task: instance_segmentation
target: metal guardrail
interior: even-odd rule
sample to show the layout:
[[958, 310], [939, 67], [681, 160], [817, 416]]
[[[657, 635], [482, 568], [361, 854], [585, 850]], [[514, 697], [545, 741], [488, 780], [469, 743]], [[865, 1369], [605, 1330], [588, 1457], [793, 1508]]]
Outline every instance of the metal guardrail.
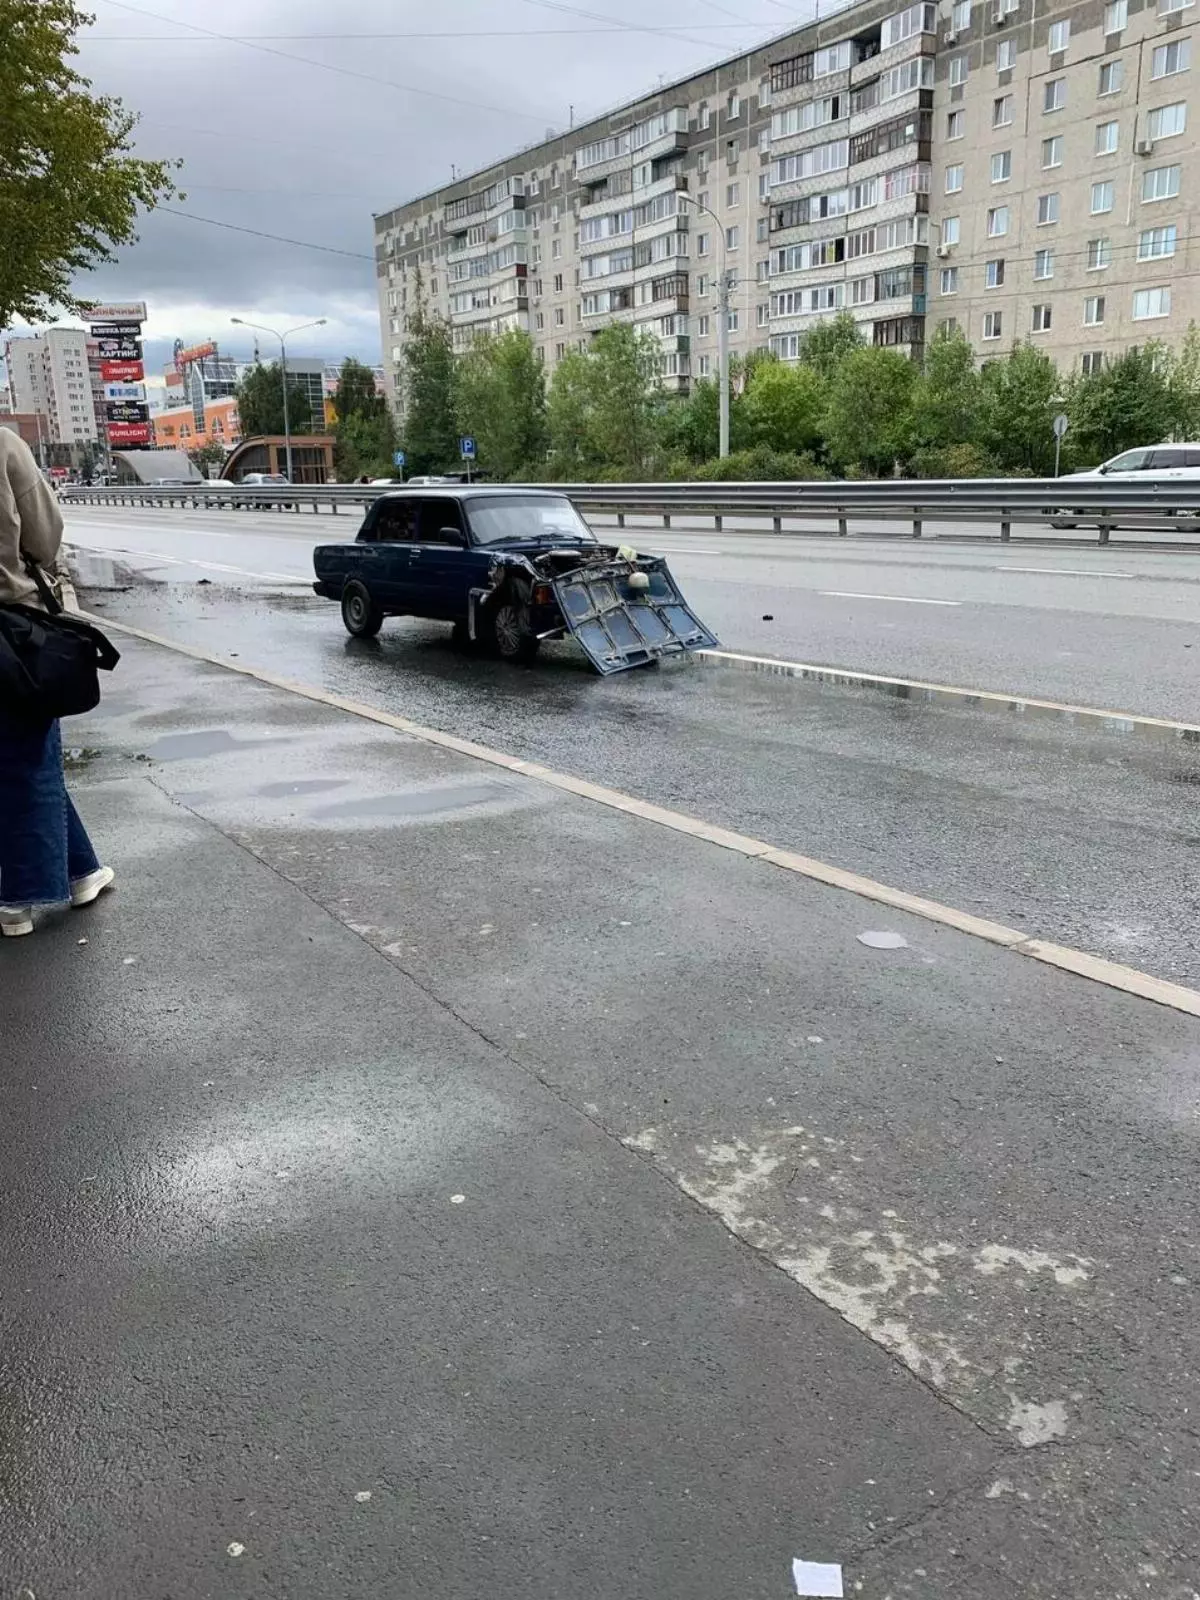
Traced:
[[[836, 520], [838, 535], [847, 536], [852, 521], [887, 521], [907, 525], [913, 538], [920, 538], [927, 521], [998, 524], [1000, 541], [1008, 541], [1014, 526], [1043, 528], [1049, 525], [1096, 528], [1100, 544], [1107, 544], [1115, 529], [1200, 534], [1200, 479], [1142, 478], [1135, 479], [1084, 479], [894, 480], [762, 483], [528, 484], [568, 495], [582, 510], [615, 516], [622, 528], [629, 516], [656, 516], [669, 529], [673, 516], [712, 518], [718, 532], [727, 517], [765, 520], [778, 533], [786, 523]], [[358, 511], [389, 491], [383, 486], [351, 485], [232, 488], [201, 484], [185, 487], [64, 487], [60, 498], [68, 503], [263, 510]]]

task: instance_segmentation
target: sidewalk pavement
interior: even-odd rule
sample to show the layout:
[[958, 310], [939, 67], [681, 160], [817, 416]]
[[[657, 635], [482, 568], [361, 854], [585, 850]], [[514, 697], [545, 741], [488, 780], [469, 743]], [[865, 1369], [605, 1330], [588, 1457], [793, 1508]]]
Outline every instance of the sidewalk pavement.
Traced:
[[[72, 787], [120, 887], [88, 912], [62, 913], [0, 951], [0, 1207], [0, 1594], [54, 1600], [514, 1596], [539, 1600], [764, 1600], [793, 1594], [792, 1560], [843, 1563], [847, 1594], [940, 1600], [1200, 1594], [1196, 1502], [1197, 1026], [1192, 1019], [204, 663], [132, 641], [102, 710], [70, 727]], [[864, 931], [900, 933], [902, 946], [863, 945]]]

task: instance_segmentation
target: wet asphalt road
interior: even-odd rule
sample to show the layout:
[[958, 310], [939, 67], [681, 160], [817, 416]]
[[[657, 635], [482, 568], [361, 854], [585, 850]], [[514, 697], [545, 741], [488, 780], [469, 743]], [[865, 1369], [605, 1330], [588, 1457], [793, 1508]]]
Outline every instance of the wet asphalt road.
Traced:
[[[785, 1600], [793, 1557], [845, 1564], [847, 1596], [898, 1600], [1196, 1600], [1197, 1245], [1196, 1020], [932, 924], [175, 653], [127, 640], [127, 655], [70, 770], [80, 807], [121, 876], [116, 892], [0, 950], [0, 1127], [0, 1596], [55, 1600]], [[884, 950], [860, 938], [880, 926], [900, 939]]]
[[508, 667], [457, 653], [442, 626], [390, 622], [377, 642], [349, 641], [334, 606], [296, 589], [288, 592], [145, 582], [104, 562], [82, 561], [84, 584], [129, 580], [128, 593], [88, 590], [103, 613], [220, 655], [236, 653], [241, 660], [719, 823], [908, 890], [1186, 984], [1200, 985], [1200, 747], [1084, 731], [1056, 722], [1017, 722], [988, 713], [930, 707], [679, 662], [651, 672], [597, 678], [570, 645], [553, 646], [533, 668]]
[[[731, 650], [1200, 722], [1200, 552], [1121, 547], [1105, 550], [1061, 540], [1002, 548], [998, 544], [934, 543], [918, 546], [905, 539], [856, 540], [630, 528], [626, 536], [666, 555], [692, 602]], [[152, 577], [245, 585], [310, 580], [312, 543], [354, 536], [356, 516], [67, 507], [69, 537], [79, 546], [108, 553]]]

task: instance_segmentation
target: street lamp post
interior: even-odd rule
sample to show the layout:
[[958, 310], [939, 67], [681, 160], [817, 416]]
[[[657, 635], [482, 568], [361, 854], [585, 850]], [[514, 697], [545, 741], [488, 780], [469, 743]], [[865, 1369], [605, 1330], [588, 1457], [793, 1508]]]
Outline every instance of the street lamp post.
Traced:
[[720, 218], [708, 207], [689, 195], [687, 202], [709, 216], [715, 225], [721, 253], [721, 271], [718, 293], [719, 432], [719, 456], [723, 458], [729, 455], [729, 435], [730, 385], [728, 340], [729, 304], [733, 278], [727, 266], [727, 252], [725, 230]]
[[288, 377], [286, 365], [286, 340], [299, 332], [326, 324], [327, 319], [323, 318], [282, 332], [238, 317], [232, 317], [231, 322], [237, 325], [249, 327], [278, 339], [281, 347], [281, 374], [285, 441], [286, 475], [289, 483], [293, 482], [293, 466], [288, 397]]

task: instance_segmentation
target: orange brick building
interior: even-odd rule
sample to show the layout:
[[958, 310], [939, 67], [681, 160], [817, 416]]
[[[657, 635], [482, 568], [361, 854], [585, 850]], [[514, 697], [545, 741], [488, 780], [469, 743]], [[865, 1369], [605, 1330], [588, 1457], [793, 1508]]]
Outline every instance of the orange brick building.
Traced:
[[192, 407], [185, 406], [163, 411], [153, 418], [155, 446], [161, 447], [190, 450], [209, 442], [217, 442], [229, 450], [240, 441], [241, 433], [236, 399], [230, 397], [208, 401], [205, 405], [205, 424], [203, 432], [198, 431]]

